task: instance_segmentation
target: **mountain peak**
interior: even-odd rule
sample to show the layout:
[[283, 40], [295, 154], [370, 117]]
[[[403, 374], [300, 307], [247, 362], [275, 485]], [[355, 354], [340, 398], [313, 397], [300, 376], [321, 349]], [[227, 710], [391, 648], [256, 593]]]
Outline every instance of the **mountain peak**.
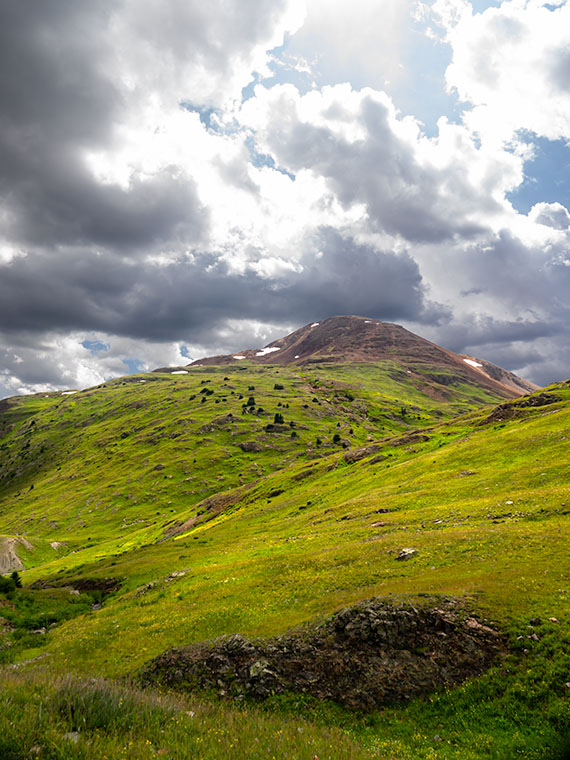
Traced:
[[390, 361], [400, 365], [410, 376], [429, 367], [437, 374], [438, 369], [443, 370], [458, 382], [464, 381], [475, 384], [505, 397], [513, 397], [537, 390], [537, 386], [487, 361], [465, 354], [457, 354], [417, 335], [398, 325], [360, 316], [336, 316], [320, 321], [312, 322], [287, 335], [272, 342], [261, 348], [243, 350], [232, 354], [199, 359], [189, 366], [236, 364], [245, 360], [259, 364], [284, 365], [296, 364], [301, 365], [363, 363]]

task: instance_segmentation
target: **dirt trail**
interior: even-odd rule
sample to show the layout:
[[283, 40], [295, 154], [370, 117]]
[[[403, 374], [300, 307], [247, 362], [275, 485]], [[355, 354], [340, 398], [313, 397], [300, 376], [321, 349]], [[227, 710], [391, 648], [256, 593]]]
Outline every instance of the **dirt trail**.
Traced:
[[19, 543], [20, 539], [12, 537], [0, 537], [0, 574], [6, 574], [15, 570], [19, 571], [24, 569], [24, 565], [19, 558], [16, 552], [16, 545]]

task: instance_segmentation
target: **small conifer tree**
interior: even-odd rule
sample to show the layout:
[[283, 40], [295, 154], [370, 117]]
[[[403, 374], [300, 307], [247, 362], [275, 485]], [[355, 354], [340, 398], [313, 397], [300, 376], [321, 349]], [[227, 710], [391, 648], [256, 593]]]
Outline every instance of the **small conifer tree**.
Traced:
[[17, 571], [13, 571], [11, 575], [11, 577], [14, 582], [16, 588], [22, 588], [22, 584], [20, 576], [18, 572]]

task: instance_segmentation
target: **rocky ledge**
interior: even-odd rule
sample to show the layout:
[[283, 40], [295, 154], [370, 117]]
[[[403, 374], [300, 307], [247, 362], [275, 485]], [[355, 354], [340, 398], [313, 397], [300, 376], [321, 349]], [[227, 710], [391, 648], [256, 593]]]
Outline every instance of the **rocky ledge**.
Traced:
[[504, 640], [497, 631], [466, 613], [455, 599], [438, 600], [437, 606], [422, 607], [405, 604], [392, 604], [376, 598], [342, 610], [320, 624], [270, 639], [253, 640], [238, 634], [167, 651], [149, 663], [139, 677], [143, 684], [159, 684], [182, 691], [214, 690], [222, 696], [242, 699], [246, 697], [261, 699], [287, 691], [305, 693], [321, 699], [331, 699], [351, 709], [370, 710], [387, 703], [409, 699], [444, 685], [454, 685], [469, 677], [479, 675], [504, 653]]

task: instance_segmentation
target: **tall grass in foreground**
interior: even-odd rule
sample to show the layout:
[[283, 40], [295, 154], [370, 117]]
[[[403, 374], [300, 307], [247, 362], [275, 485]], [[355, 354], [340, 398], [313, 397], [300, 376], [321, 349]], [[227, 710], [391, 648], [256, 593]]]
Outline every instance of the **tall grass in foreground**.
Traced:
[[146, 691], [100, 679], [81, 680], [69, 677], [50, 682], [46, 677], [3, 671], [0, 675], [0, 759], [5, 760], [21, 760], [36, 757], [46, 760], [62, 760], [80, 758], [85, 760], [146, 759], [151, 758], [205, 760], [243, 759], [296, 760], [362, 760], [380, 756], [365, 751], [340, 729], [319, 727], [302, 720], [264, 714], [252, 708], [221, 705]]

